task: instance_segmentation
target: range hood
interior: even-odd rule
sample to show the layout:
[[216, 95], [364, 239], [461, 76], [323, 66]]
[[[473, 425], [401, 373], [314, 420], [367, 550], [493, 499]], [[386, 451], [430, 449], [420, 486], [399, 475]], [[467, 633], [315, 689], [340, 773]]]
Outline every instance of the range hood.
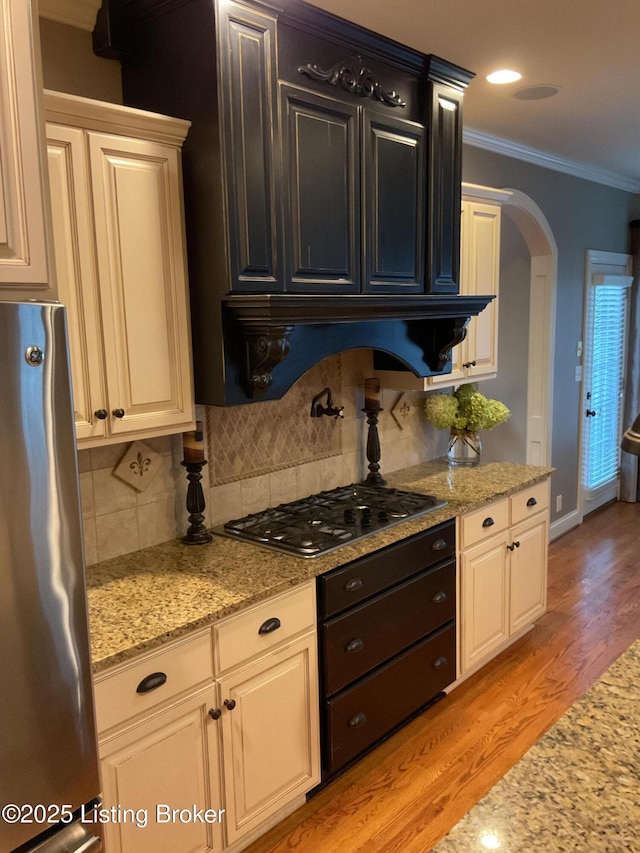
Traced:
[[424, 55], [297, 0], [105, 0], [93, 38], [96, 52], [121, 58], [125, 104], [188, 119], [192, 126], [183, 149], [186, 224], [197, 402], [204, 404], [229, 405], [280, 398], [303, 373], [326, 356], [351, 348], [370, 347], [422, 377], [448, 370], [450, 349], [463, 339], [469, 318], [478, 314], [493, 297], [458, 296], [460, 239], [462, 99], [472, 73], [435, 56]]
[[243, 349], [232, 354], [232, 360], [245, 374], [235, 374], [227, 395], [234, 399], [233, 386], [239, 382], [249, 398], [279, 398], [304, 372], [324, 357], [351, 348], [372, 348], [395, 359], [418, 376], [426, 376], [444, 372], [449, 364], [451, 348], [463, 340], [469, 318], [479, 313], [493, 297], [463, 297], [455, 295], [376, 296], [278, 295], [265, 294], [256, 296], [232, 296], [224, 299], [224, 308], [230, 327], [235, 323]]

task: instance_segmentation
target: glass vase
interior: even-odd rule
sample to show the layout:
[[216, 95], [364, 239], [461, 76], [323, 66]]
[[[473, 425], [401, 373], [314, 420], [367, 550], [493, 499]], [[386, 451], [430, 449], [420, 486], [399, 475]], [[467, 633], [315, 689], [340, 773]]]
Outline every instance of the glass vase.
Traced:
[[482, 450], [482, 446], [479, 433], [467, 430], [456, 430], [452, 429], [450, 436], [447, 454], [450, 464], [457, 465], [471, 466], [476, 465], [480, 462]]

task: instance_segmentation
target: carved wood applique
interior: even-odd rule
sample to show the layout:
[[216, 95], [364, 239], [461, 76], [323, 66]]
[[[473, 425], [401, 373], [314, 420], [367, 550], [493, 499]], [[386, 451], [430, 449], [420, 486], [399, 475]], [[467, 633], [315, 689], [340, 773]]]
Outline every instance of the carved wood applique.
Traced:
[[316, 64], [309, 63], [298, 68], [299, 73], [304, 74], [315, 80], [327, 82], [331, 85], [336, 86], [340, 83], [343, 89], [361, 97], [372, 97], [379, 101], [394, 107], [405, 107], [406, 104], [395, 91], [386, 91], [381, 82], [376, 79], [370, 69], [365, 66], [360, 56], [355, 56], [347, 60], [339, 62], [326, 71]]
[[246, 353], [247, 379], [247, 391], [251, 397], [258, 397], [266, 391], [273, 382], [272, 372], [275, 367], [287, 357], [290, 347], [289, 338], [294, 329], [293, 325], [268, 327], [252, 330], [244, 330]]

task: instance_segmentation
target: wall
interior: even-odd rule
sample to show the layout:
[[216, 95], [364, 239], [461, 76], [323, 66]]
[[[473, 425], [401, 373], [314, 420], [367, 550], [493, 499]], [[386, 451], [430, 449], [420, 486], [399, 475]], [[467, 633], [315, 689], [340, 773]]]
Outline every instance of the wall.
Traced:
[[[370, 350], [354, 350], [326, 360], [303, 376], [281, 400], [226, 409], [201, 407], [198, 414], [206, 423], [209, 465], [203, 470], [206, 526], [213, 526], [264, 508], [362, 479], [368, 473], [365, 452], [367, 425], [362, 409], [364, 377], [374, 374]], [[146, 440], [143, 444], [160, 455], [157, 472], [144, 492], [137, 491], [113, 473], [131, 443], [78, 451], [86, 560], [90, 564], [153, 545], [185, 534], [188, 523], [185, 505], [187, 483], [182, 465], [182, 436]], [[421, 406], [426, 394], [383, 391], [379, 430], [382, 449], [381, 474], [445, 454], [448, 435], [426, 423]], [[344, 419], [310, 418], [311, 399], [330, 383], [335, 405], [344, 406]], [[272, 434], [274, 429], [282, 435], [289, 459], [283, 459], [277, 441], [262, 442], [265, 434]], [[237, 457], [241, 463], [240, 470], [230, 473], [230, 462]], [[216, 453], [222, 456], [216, 466]], [[256, 458], [256, 444], [261, 451]]]
[[[538, 204], [548, 221], [558, 246], [558, 272], [556, 338], [555, 342], [553, 439], [552, 465], [558, 469], [551, 482], [552, 496], [552, 521], [576, 510], [579, 468], [578, 450], [581, 412], [581, 385], [575, 381], [575, 368], [579, 361], [576, 355], [576, 345], [582, 338], [585, 253], [588, 248], [614, 252], [628, 252], [627, 228], [633, 209], [638, 210], [638, 198], [630, 193], [554, 171], [477, 148], [465, 145], [463, 155], [463, 180], [491, 186], [517, 189], [525, 193]], [[555, 512], [557, 494], [563, 495], [563, 507], [560, 513]], [[500, 364], [504, 365], [506, 355], [500, 340]]]

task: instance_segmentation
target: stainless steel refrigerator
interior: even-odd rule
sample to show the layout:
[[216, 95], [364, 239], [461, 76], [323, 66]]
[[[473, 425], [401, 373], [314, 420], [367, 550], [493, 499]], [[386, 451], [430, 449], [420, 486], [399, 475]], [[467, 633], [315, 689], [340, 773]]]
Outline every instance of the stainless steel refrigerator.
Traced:
[[0, 304], [0, 853], [36, 850], [40, 853], [92, 853], [102, 848], [91, 820], [91, 804], [100, 796], [91, 681], [78, 477], [66, 335], [65, 309], [60, 304], [35, 302]]

